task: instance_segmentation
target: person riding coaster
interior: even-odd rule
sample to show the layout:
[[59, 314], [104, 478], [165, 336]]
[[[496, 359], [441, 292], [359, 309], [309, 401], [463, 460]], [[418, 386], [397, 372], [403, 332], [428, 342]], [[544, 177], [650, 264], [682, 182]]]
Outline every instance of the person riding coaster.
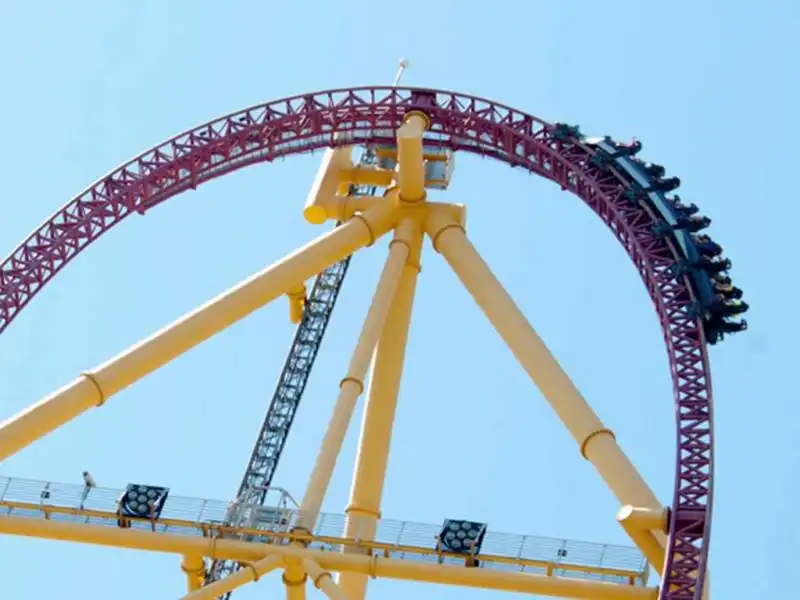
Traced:
[[676, 229], [685, 229], [691, 232], [695, 233], [710, 226], [712, 222], [710, 218], [706, 216], [694, 215], [687, 217], [680, 215], [677, 220]]
[[697, 205], [693, 203], [686, 205], [682, 203], [679, 195], [676, 194], [671, 196], [665, 196], [665, 200], [671, 205], [673, 209], [679, 216], [682, 215], [689, 217], [699, 212], [699, 209]]
[[641, 151], [642, 147], [642, 143], [638, 139], [634, 138], [627, 144], [620, 142], [611, 141], [614, 147], [617, 152], [616, 156], [622, 156], [633, 157]]
[[730, 259], [711, 259], [706, 257], [702, 257], [692, 265], [692, 266], [703, 270], [711, 276], [722, 273], [729, 270], [732, 266]]
[[730, 321], [722, 320], [719, 326], [719, 330], [724, 333], [735, 333], [747, 330], [748, 326], [748, 322], [744, 319], [740, 321]]
[[652, 178], [662, 178], [665, 176], [666, 172], [665, 168], [661, 165], [653, 163], [644, 163], [642, 167], [646, 174]]
[[739, 288], [728, 284], [722, 285], [714, 282], [713, 287], [716, 295], [721, 296], [727, 299], [741, 299], [743, 295], [743, 291]]
[[737, 300], [730, 300], [721, 295], [717, 295], [711, 309], [712, 315], [723, 317], [730, 317], [745, 313], [749, 310], [749, 305], [745, 302]]
[[713, 317], [704, 322], [704, 330], [707, 338], [713, 343], [719, 340], [723, 335], [739, 333], [748, 329], [748, 322], [744, 318], [740, 321], [732, 321], [719, 317]]
[[656, 191], [668, 192], [672, 191], [680, 186], [681, 181], [679, 177], [669, 177], [667, 178], [658, 178], [654, 179], [651, 183], [651, 188]]
[[712, 276], [712, 283], [716, 284], [725, 285], [732, 285], [732, 279], [727, 275], [719, 273]]
[[692, 239], [699, 253], [710, 258], [721, 255], [723, 251], [722, 247], [711, 239], [707, 234], [692, 234]]

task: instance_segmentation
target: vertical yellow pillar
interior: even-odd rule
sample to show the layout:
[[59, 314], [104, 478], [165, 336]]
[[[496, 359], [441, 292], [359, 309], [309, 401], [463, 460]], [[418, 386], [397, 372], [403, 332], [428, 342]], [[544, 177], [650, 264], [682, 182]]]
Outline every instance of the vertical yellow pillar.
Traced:
[[419, 238], [420, 225], [418, 221], [404, 218], [398, 226], [389, 249], [389, 254], [348, 368], [347, 374], [340, 384], [340, 391], [301, 504], [297, 524], [297, 528], [312, 531], [316, 521], [347, 431], [357, 400], [364, 388], [363, 381], [369, 366], [369, 362], [391, 312], [392, 303], [402, 284], [412, 241]]
[[[356, 537], [369, 540], [374, 537], [377, 521], [380, 517], [380, 508], [391, 441], [392, 432], [401, 380], [414, 296], [419, 272], [422, 241], [421, 229], [417, 229], [411, 243], [411, 250], [391, 308], [375, 352], [359, 442], [355, 471], [347, 514], [349, 518], [346, 527], [345, 537]], [[366, 590], [368, 575], [349, 572], [340, 574], [339, 583], [349, 600], [363, 600]]]
[[188, 555], [184, 555], [181, 565], [181, 569], [186, 574], [187, 590], [190, 592], [200, 589], [203, 585], [205, 576], [205, 564], [203, 555], [193, 554]]
[[283, 559], [281, 556], [268, 556], [258, 561], [247, 565], [238, 571], [222, 579], [202, 587], [196, 588], [192, 592], [180, 599], [182, 600], [214, 600], [252, 581], [257, 581], [262, 576], [279, 567]]
[[286, 560], [287, 565], [282, 576], [282, 580], [285, 586], [286, 592], [286, 600], [306, 600], [306, 584], [308, 577], [305, 570], [297, 557], [288, 557]]
[[399, 195], [402, 201], [408, 203], [415, 203], [425, 200], [425, 169], [423, 139], [424, 132], [429, 126], [428, 118], [421, 113], [412, 112], [404, 118], [404, 124], [397, 130], [398, 172]]

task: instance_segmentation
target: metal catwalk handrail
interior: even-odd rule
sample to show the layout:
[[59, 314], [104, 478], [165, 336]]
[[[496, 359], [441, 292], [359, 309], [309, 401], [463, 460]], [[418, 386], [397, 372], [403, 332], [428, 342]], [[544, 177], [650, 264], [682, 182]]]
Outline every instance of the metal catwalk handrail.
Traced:
[[[344, 547], [358, 547], [393, 558], [424, 560], [456, 565], [464, 563], [464, 555], [436, 551], [436, 540], [440, 526], [381, 518], [374, 541], [342, 538], [347, 516], [325, 512], [319, 516], [311, 536], [292, 531], [299, 511], [274, 507], [275, 518], [269, 522], [260, 522], [256, 528], [231, 527], [224, 524], [233, 503], [169, 495], [159, 520], [131, 519], [131, 527], [178, 535], [216, 536], [283, 545], [294, 540], [308, 542], [311, 548], [338, 552]], [[647, 582], [648, 572], [645, 558], [636, 548], [529, 535], [509, 534], [489, 531], [484, 540], [480, 557], [481, 568], [521, 571], [555, 576], [642, 586]], [[0, 478], [0, 518], [10, 515], [55, 520], [77, 520], [98, 525], [118, 526], [117, 502], [123, 490], [14, 478]]]

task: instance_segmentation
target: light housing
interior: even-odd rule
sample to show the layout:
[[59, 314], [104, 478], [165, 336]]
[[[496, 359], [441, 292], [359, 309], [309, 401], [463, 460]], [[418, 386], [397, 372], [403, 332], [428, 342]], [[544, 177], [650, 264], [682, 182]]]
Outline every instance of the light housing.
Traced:
[[117, 511], [120, 518], [120, 527], [129, 526], [129, 519], [144, 519], [155, 521], [160, 517], [169, 493], [169, 488], [163, 487], [138, 484], [128, 484], [125, 491], [117, 501]]
[[479, 554], [487, 528], [487, 524], [468, 520], [445, 519], [438, 540], [440, 550], [446, 552], [476, 556]]

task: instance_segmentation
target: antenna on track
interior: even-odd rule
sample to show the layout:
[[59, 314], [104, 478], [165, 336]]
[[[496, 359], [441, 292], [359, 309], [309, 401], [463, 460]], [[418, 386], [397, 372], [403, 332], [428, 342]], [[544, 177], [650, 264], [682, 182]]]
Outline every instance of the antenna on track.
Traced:
[[398, 65], [398, 69], [393, 82], [392, 87], [396, 87], [399, 83], [405, 70], [409, 66], [408, 60], [404, 59], [400, 59]]

